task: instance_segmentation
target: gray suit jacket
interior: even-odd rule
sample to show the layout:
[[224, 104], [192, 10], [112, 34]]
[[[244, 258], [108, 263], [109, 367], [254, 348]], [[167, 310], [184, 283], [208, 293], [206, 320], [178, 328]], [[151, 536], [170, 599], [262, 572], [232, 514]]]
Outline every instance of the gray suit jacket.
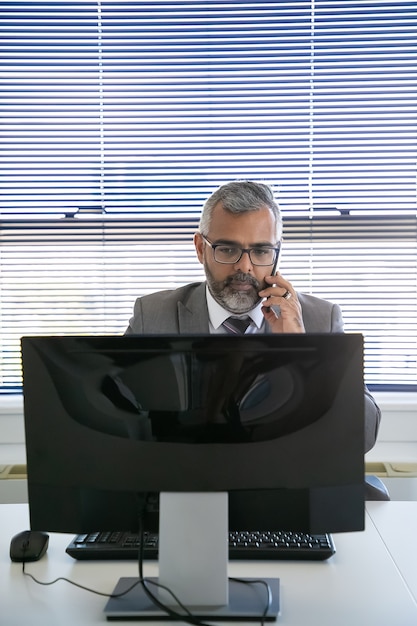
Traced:
[[[162, 291], [147, 295], [137, 299], [134, 308], [134, 314], [129, 323], [127, 334], [205, 334], [209, 332], [209, 323], [206, 299], [206, 283], [192, 283], [174, 290]], [[325, 300], [304, 294], [298, 294], [302, 309], [305, 328], [307, 333], [336, 332], [343, 332], [343, 321], [340, 307]]]
[[[135, 303], [133, 316], [130, 320], [126, 334], [207, 334], [209, 330], [209, 323], [206, 299], [206, 283], [192, 283], [174, 290], [161, 291], [138, 298]], [[299, 293], [298, 297], [301, 305], [305, 329], [307, 333], [343, 332], [343, 320], [340, 308], [337, 304], [309, 295]], [[365, 451], [371, 449], [376, 441], [380, 420], [380, 411], [370, 393], [365, 388]]]

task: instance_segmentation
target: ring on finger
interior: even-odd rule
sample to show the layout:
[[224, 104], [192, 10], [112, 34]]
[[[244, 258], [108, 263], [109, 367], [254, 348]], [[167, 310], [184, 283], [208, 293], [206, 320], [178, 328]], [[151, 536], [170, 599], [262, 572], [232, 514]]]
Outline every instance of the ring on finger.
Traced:
[[292, 295], [290, 291], [289, 290], [285, 290], [287, 291], [282, 295], [282, 299], [283, 298], [287, 300], [290, 299]]

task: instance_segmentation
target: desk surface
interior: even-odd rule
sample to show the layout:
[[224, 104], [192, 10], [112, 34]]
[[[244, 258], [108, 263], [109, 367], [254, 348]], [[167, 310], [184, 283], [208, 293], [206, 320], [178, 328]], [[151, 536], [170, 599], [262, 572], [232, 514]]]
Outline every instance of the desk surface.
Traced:
[[[367, 508], [370, 520], [374, 525], [389, 553], [390, 553], [416, 602], [417, 602], [417, 544], [415, 537], [417, 526], [417, 501], [411, 502], [390, 502], [388, 506], [384, 506], [385, 502], [367, 502]], [[404, 540], [409, 537], [409, 541]]]
[[[361, 623], [370, 626], [417, 626], [417, 545], [403, 541], [415, 528], [417, 520], [417, 502], [376, 502], [367, 504], [366, 532], [334, 535], [337, 554], [325, 563], [251, 562], [229, 563], [229, 574], [233, 576], [279, 577], [281, 582], [281, 612], [276, 623], [285, 626], [356, 626]], [[11, 563], [9, 556], [9, 544], [12, 536], [28, 527], [28, 505], [18, 504], [0, 505], [0, 624], [6, 626], [67, 626], [97, 624], [107, 624], [103, 611], [107, 599], [79, 589], [62, 580], [51, 586], [42, 586], [23, 576], [21, 564]], [[72, 535], [51, 534], [47, 555], [39, 562], [26, 565], [28, 571], [42, 581], [50, 581], [58, 577], [66, 577], [76, 582], [110, 594], [120, 576], [137, 576], [137, 565], [133, 562], [76, 562], [64, 552]], [[148, 563], [144, 574], [151, 576], [157, 574], [157, 564]]]

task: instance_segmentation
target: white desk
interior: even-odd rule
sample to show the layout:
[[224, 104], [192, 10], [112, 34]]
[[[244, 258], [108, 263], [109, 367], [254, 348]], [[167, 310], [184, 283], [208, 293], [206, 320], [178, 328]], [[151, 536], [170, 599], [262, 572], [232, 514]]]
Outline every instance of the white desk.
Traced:
[[[404, 543], [405, 534], [415, 530], [417, 521], [417, 502], [376, 502], [368, 504], [367, 527], [365, 532], [334, 535], [337, 552], [329, 561], [321, 563], [261, 562], [231, 562], [229, 574], [236, 576], [280, 577], [281, 581], [281, 613], [276, 622], [277, 626], [356, 626], [417, 626], [417, 544]], [[109, 624], [103, 614], [106, 598], [94, 595], [61, 581], [52, 586], [40, 586], [21, 574], [22, 564], [11, 563], [9, 556], [9, 544], [12, 536], [28, 527], [28, 510], [25, 504], [0, 505], [0, 626], [81, 626], [93, 624]], [[77, 582], [110, 594], [120, 576], [136, 576], [138, 566], [133, 562], [77, 562], [64, 553], [72, 535], [51, 534], [47, 555], [39, 562], [27, 565], [27, 570], [44, 582], [64, 576]], [[157, 565], [151, 562], [145, 569], [145, 575], [157, 575]]]
[[[390, 502], [388, 506], [384, 506], [385, 502], [367, 502], [367, 508], [370, 518], [375, 526], [385, 545], [395, 562], [414, 598], [417, 603], [417, 544], [415, 537], [417, 526], [417, 501], [410, 502]], [[404, 537], [414, 537], [411, 543], [404, 541]]]

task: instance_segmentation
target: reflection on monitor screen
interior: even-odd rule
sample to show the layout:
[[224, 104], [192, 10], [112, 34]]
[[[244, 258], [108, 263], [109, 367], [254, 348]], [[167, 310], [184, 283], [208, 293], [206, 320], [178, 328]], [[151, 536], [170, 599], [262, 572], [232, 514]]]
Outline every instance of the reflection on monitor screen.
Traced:
[[139, 517], [144, 510], [147, 529], [156, 531], [159, 521], [158, 494], [184, 494], [228, 494], [226, 528], [241, 530], [301, 530], [315, 533], [363, 530], [364, 427], [363, 342], [360, 334], [304, 335], [197, 336], [105, 336], [27, 337], [22, 339], [25, 420], [30, 514], [32, 529], [78, 533], [109, 529], [136, 531]]

